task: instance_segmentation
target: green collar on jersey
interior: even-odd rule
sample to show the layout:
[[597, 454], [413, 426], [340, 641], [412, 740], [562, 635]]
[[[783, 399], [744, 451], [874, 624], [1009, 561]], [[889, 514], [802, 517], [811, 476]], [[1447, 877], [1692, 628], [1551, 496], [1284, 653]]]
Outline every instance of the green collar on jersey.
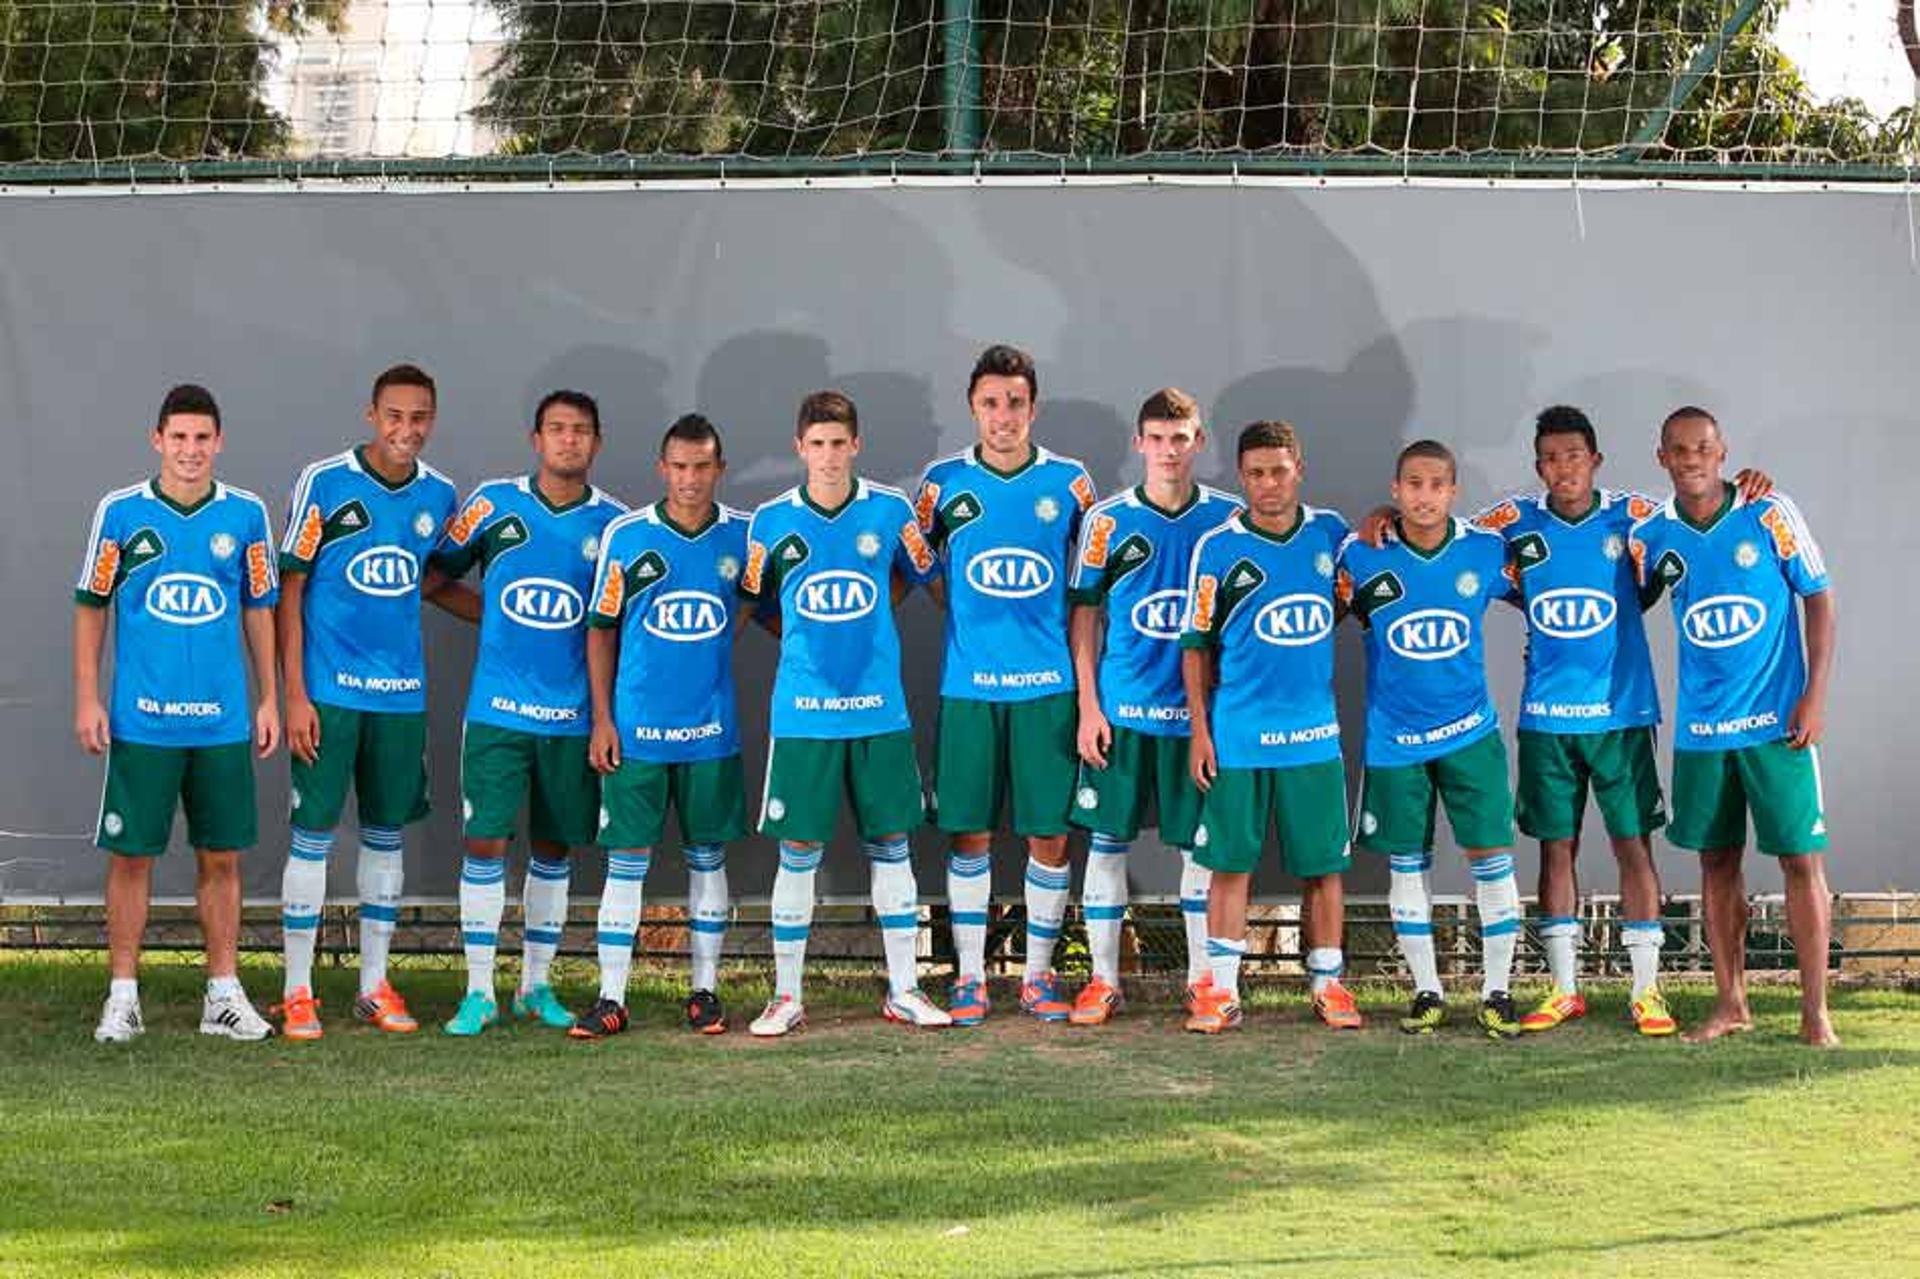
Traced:
[[689, 541], [697, 538], [717, 523], [719, 518], [719, 506], [715, 502], [710, 508], [705, 518], [696, 526], [691, 528], [683, 527], [668, 514], [668, 502], [664, 498], [656, 503], [654, 508], [659, 521], [670, 530]]
[[1550, 493], [1546, 497], [1543, 504], [1551, 515], [1568, 525], [1575, 526], [1582, 524], [1599, 510], [1602, 504], [1600, 492], [1590, 491], [1588, 507], [1577, 516], [1567, 516], [1554, 507]]
[[1712, 530], [1727, 514], [1733, 507], [1735, 496], [1735, 487], [1731, 482], [1722, 481], [1723, 495], [1721, 504], [1709, 518], [1702, 522], [1697, 522], [1687, 515], [1684, 504], [1675, 496], [1674, 507], [1680, 518], [1688, 527], [1702, 533]]
[[1012, 479], [1022, 474], [1037, 464], [1040, 452], [1039, 447], [1030, 441], [1028, 459], [1020, 465], [1010, 470], [1003, 470], [986, 461], [982, 445], [976, 444], [971, 451], [974, 461], [983, 469], [1000, 479]]
[[409, 473], [404, 479], [396, 481], [390, 480], [380, 473], [371, 463], [368, 456], [368, 446], [363, 444], [355, 447], [353, 451], [362, 472], [386, 490], [396, 492], [410, 485], [420, 475], [420, 464], [416, 459]]
[[1430, 561], [1436, 559], [1447, 550], [1456, 537], [1456, 526], [1452, 517], [1447, 520], [1445, 537], [1432, 550], [1422, 550], [1407, 538], [1402, 518], [1396, 516], [1394, 522], [1395, 527], [1400, 543], [1411, 553], [1420, 559]]
[[1144, 484], [1136, 486], [1134, 491], [1138, 501], [1149, 509], [1170, 519], [1177, 519], [1193, 508], [1200, 498], [1200, 486], [1196, 483], [1192, 487], [1186, 501], [1176, 508], [1165, 508], [1151, 500]]
[[592, 485], [585, 485], [579, 497], [564, 504], [557, 504], [548, 499], [540, 487], [538, 473], [527, 477], [527, 489], [542, 506], [551, 514], [563, 514], [579, 507], [590, 501], [594, 495]]
[[1261, 528], [1255, 524], [1251, 515], [1243, 513], [1243, 524], [1249, 532], [1261, 538], [1279, 544], [1288, 544], [1305, 524], [1305, 508], [1301, 505], [1296, 505], [1295, 518], [1284, 533], [1275, 533]]
[[176, 513], [184, 517], [190, 517], [208, 505], [216, 496], [218, 489], [217, 481], [210, 484], [206, 494], [192, 504], [183, 504], [168, 496], [161, 486], [161, 479], [157, 474], [150, 483], [150, 490], [156, 498]]
[[799, 495], [803, 503], [810, 509], [823, 518], [832, 520], [849, 507], [860, 493], [860, 480], [855, 476], [850, 483], [847, 497], [836, 507], [828, 508], [814, 500], [805, 481], [799, 487]]

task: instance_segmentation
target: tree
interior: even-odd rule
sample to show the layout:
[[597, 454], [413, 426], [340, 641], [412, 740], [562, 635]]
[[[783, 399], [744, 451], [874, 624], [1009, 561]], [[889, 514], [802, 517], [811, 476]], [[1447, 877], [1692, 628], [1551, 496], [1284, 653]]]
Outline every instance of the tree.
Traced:
[[268, 107], [262, 93], [273, 53], [267, 32], [289, 33], [313, 26], [338, 27], [346, 0], [57, 0], [0, 0], [0, 163], [152, 159], [191, 160], [279, 154], [288, 140], [288, 123]]

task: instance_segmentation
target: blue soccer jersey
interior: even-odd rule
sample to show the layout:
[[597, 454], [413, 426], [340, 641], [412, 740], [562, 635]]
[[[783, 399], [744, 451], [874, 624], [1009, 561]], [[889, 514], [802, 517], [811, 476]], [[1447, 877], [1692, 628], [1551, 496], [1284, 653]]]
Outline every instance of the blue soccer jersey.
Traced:
[[279, 593], [268, 515], [258, 496], [216, 482], [207, 497], [192, 507], [179, 506], [161, 493], [156, 480], [110, 492], [97, 506], [74, 598], [82, 605], [113, 608], [113, 678], [109, 709], [110, 732], [115, 739], [146, 745], [185, 747], [221, 745], [250, 740], [252, 734], [243, 610], [272, 607]]
[[391, 484], [366, 464], [360, 447], [313, 463], [303, 471], [295, 487], [280, 556], [281, 572], [305, 574], [303, 671], [308, 694], [312, 701], [347, 709], [381, 712], [416, 712], [425, 710], [425, 675], [419, 589], [422, 567], [451, 519], [459, 499], [453, 484], [433, 468], [418, 462], [410, 479]]
[[1187, 736], [1189, 724], [1180, 667], [1179, 644], [1193, 550], [1200, 539], [1240, 507], [1236, 497], [1198, 485], [1186, 504], [1177, 511], [1164, 510], [1148, 500], [1144, 488], [1134, 487], [1099, 503], [1090, 510], [1075, 558], [1070, 585], [1071, 603], [1105, 607], [1104, 649], [1097, 669], [1101, 709], [1111, 724], [1155, 736]]
[[1339, 514], [1302, 505], [1292, 528], [1282, 536], [1253, 526], [1243, 511], [1201, 538], [1191, 561], [1189, 602], [1181, 646], [1217, 651], [1218, 671], [1210, 721], [1218, 764], [1233, 769], [1284, 768], [1340, 758], [1341, 746], [1334, 690], [1335, 575], [1339, 551], [1350, 530]]
[[1011, 703], [1072, 691], [1074, 682], [1067, 632], [1069, 567], [1082, 519], [1095, 500], [1094, 487], [1082, 464], [1036, 447], [1028, 464], [1008, 474], [983, 463], [976, 447], [933, 463], [924, 474], [914, 505], [922, 531], [939, 558], [946, 591], [945, 650], [941, 696]]
[[636, 510], [609, 525], [603, 537], [589, 626], [620, 629], [620, 650], [612, 708], [624, 755], [658, 764], [725, 758], [740, 752], [732, 662], [739, 583], [747, 555], [748, 516], [717, 504], [706, 522], [689, 530], [675, 525], [662, 502]]
[[562, 507], [551, 504], [530, 477], [498, 479], [478, 486], [448, 528], [428, 563], [453, 578], [462, 577], [478, 564], [482, 569], [482, 612], [478, 647], [466, 710], [467, 721], [549, 736], [585, 736], [591, 731], [591, 709], [585, 657], [585, 624], [604, 532], [627, 508], [591, 485], [581, 498]]
[[858, 478], [848, 500], [832, 512], [815, 505], [801, 485], [761, 505], [752, 516], [740, 593], [752, 604], [776, 608], [782, 620], [781, 645], [773, 693], [771, 731], [774, 738], [853, 739], [907, 730], [909, 718], [901, 677], [899, 640], [890, 590], [891, 574], [897, 569], [911, 581], [924, 581], [935, 567], [933, 554], [902, 491]]
[[1585, 515], [1571, 521], [1554, 512], [1545, 493], [1508, 499], [1473, 518], [1474, 526], [1503, 536], [1529, 626], [1519, 729], [1578, 735], [1645, 726], [1659, 722], [1659, 702], [1627, 540], [1632, 524], [1652, 512], [1655, 504], [1640, 495], [1600, 490]]
[[1630, 553], [1648, 603], [1669, 592], [1678, 635], [1678, 687], [1674, 749], [1681, 751], [1737, 749], [1784, 738], [1793, 707], [1806, 689], [1806, 669], [1795, 599], [1827, 591], [1829, 583], [1821, 553], [1797, 507], [1783, 493], [1746, 503], [1729, 484], [1720, 511], [1704, 525], [1693, 524], [1671, 499], [1631, 530]]
[[1378, 549], [1350, 537], [1338, 559], [1336, 590], [1364, 627], [1368, 669], [1366, 764], [1379, 767], [1411, 765], [1442, 756], [1497, 730], [1497, 713], [1488, 692], [1484, 651], [1484, 616], [1489, 604], [1510, 594], [1503, 539], [1455, 517], [1441, 546], [1424, 553], [1397, 539]]

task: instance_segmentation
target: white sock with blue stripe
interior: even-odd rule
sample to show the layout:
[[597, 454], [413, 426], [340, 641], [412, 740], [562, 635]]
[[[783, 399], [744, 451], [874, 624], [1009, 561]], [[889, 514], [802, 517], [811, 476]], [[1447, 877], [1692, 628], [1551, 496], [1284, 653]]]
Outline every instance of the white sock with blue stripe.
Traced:
[[779, 848], [779, 865], [771, 895], [771, 916], [776, 974], [776, 994], [789, 996], [800, 1003], [805, 954], [815, 903], [815, 879], [825, 851], [822, 845], [804, 845], [781, 841]]
[[1522, 908], [1511, 854], [1502, 853], [1470, 861], [1470, 868], [1475, 882], [1476, 902], [1481, 925], [1483, 960], [1483, 998], [1509, 989], [1513, 959], [1522, 921]]
[[523, 967], [520, 988], [523, 993], [548, 982], [551, 963], [559, 947], [568, 912], [570, 884], [570, 859], [551, 860], [535, 856], [530, 861], [523, 888]]
[[1551, 983], [1556, 990], [1571, 992], [1577, 990], [1577, 945], [1580, 929], [1577, 918], [1570, 916], [1545, 916], [1540, 919], [1537, 930], [1547, 960]]
[[897, 995], [918, 986], [916, 948], [919, 920], [917, 885], [905, 836], [888, 841], [864, 841], [862, 848], [869, 860], [871, 902], [881, 930], [891, 993]]
[[1664, 941], [1663, 926], [1659, 919], [1626, 921], [1622, 928], [1622, 941], [1630, 959], [1632, 974], [1632, 987], [1631, 998], [1638, 999], [1649, 988], [1657, 984], [1660, 952]]
[[1311, 993], [1317, 994], [1339, 979], [1344, 969], [1344, 958], [1342, 949], [1338, 947], [1316, 947], [1309, 950], [1306, 956], [1306, 967], [1309, 975]]
[[493, 983], [498, 931], [504, 914], [506, 866], [503, 859], [466, 856], [462, 862], [459, 895], [463, 947], [468, 971], [468, 991], [494, 996]]
[[949, 851], [947, 871], [947, 891], [950, 921], [956, 957], [956, 977], [960, 980], [984, 980], [985, 946], [991, 898], [991, 857], [989, 852], [971, 854], [954, 849]]
[[291, 833], [290, 852], [283, 875], [282, 895], [283, 911], [283, 946], [286, 995], [310, 985], [317, 933], [327, 885], [327, 858], [334, 842], [334, 833], [305, 830], [295, 827]]
[[404, 879], [402, 829], [396, 826], [363, 825], [357, 876], [360, 934], [360, 992], [367, 995], [387, 979], [388, 955], [397, 920]]
[[1185, 929], [1188, 957], [1188, 985], [1197, 984], [1207, 976], [1211, 969], [1208, 946], [1207, 909], [1212, 872], [1195, 861], [1191, 849], [1178, 849], [1182, 862], [1180, 889], [1180, 902]]
[[729, 887], [725, 861], [725, 845], [716, 843], [687, 845], [683, 850], [688, 870], [688, 907], [690, 938], [692, 989], [713, 991], [717, 985], [717, 971], [730, 911]]
[[1091, 837], [1088, 861], [1084, 876], [1082, 900], [1091, 956], [1092, 976], [1118, 987], [1121, 937], [1128, 898], [1127, 863], [1129, 843], [1097, 833]]
[[1390, 854], [1389, 906], [1395, 937], [1408, 966], [1415, 990], [1444, 993], [1439, 978], [1432, 934], [1431, 909], [1428, 875], [1432, 865], [1432, 853]]
[[607, 855], [607, 870], [596, 918], [596, 947], [600, 978], [599, 997], [622, 1005], [626, 1003], [632, 957], [641, 915], [645, 880], [650, 868], [651, 852], [647, 849], [610, 850]]
[[1031, 983], [1052, 970], [1054, 950], [1060, 935], [1069, 893], [1070, 871], [1068, 867], [1050, 867], [1029, 856], [1026, 866], [1024, 888], [1024, 902], [1027, 914], [1025, 980]]
[[1237, 1001], [1239, 993], [1239, 977], [1241, 965], [1247, 946], [1244, 938], [1236, 939], [1209, 937], [1206, 942], [1209, 975], [1215, 988], [1226, 993]]

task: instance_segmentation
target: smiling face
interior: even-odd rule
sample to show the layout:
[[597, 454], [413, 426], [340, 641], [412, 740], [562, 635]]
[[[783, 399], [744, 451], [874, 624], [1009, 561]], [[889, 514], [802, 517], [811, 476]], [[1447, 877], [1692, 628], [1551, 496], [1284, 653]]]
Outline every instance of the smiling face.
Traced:
[[969, 407], [978, 428], [982, 455], [993, 465], [1007, 469], [1023, 464], [1031, 453], [1031, 429], [1038, 410], [1026, 377], [984, 374], [976, 380], [969, 395]]
[[1198, 419], [1156, 420], [1150, 418], [1139, 425], [1134, 448], [1144, 459], [1148, 482], [1184, 487], [1191, 483], [1193, 470], [1199, 453], [1205, 442], [1205, 431]]
[[214, 460], [223, 446], [223, 434], [213, 416], [194, 413], [171, 413], [152, 432], [153, 447], [160, 457], [160, 473], [163, 484], [170, 489], [196, 489], [211, 482]]
[[657, 464], [657, 470], [667, 489], [669, 504], [675, 509], [685, 511], [707, 511], [711, 509], [720, 480], [725, 470], [725, 462], [719, 457], [719, 445], [712, 439], [697, 441], [669, 439]]
[[375, 401], [366, 410], [366, 419], [374, 432], [369, 447], [379, 467], [397, 472], [406, 471], [414, 465], [431, 435], [436, 417], [435, 393], [425, 387], [410, 385], [391, 385], [381, 389]]
[[1725, 443], [1716, 422], [1706, 417], [1686, 415], [1669, 419], [1663, 426], [1658, 460], [1670, 477], [1676, 496], [1684, 500], [1703, 501], [1720, 497], [1722, 474], [1727, 455]]
[[1414, 456], [1401, 460], [1393, 486], [1393, 499], [1401, 513], [1402, 522], [1409, 531], [1424, 534], [1437, 534], [1444, 529], [1451, 516], [1457, 489], [1453, 463], [1441, 458]]
[[569, 482], [584, 482], [597, 455], [601, 442], [594, 416], [578, 406], [556, 401], [547, 406], [531, 436], [534, 450], [543, 475]]

